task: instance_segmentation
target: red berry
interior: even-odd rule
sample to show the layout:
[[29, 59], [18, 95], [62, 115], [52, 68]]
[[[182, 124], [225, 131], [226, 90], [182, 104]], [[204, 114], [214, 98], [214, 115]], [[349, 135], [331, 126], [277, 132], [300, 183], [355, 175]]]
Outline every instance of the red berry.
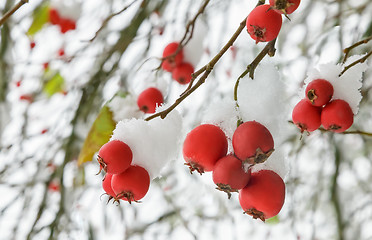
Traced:
[[277, 37], [281, 28], [282, 22], [282, 18], [280, 14], [270, 9], [270, 5], [264, 4], [266, 5], [261, 5], [254, 8], [248, 16], [246, 23], [247, 30], [250, 35], [256, 42], [256, 43], [261, 42], [266, 42], [271, 41]]
[[22, 83], [22, 80], [18, 80], [15, 84], [16, 84], [16, 87], [20, 87]]
[[41, 132], [41, 134], [46, 134], [44, 133], [48, 132], [48, 129], [43, 129]]
[[137, 100], [137, 104], [141, 111], [145, 113], [155, 113], [156, 107], [162, 104], [164, 100], [163, 97], [162, 93], [156, 88], [151, 87], [146, 89], [139, 95]]
[[36, 45], [37, 44], [33, 41], [31, 41], [30, 44], [30, 48], [33, 49]]
[[218, 160], [226, 155], [228, 147], [227, 139], [225, 133], [217, 126], [210, 124], [204, 124], [195, 128], [188, 133], [183, 144], [183, 156], [188, 165], [190, 169], [190, 173], [195, 170], [201, 174], [207, 171], [212, 171], [215, 165]]
[[189, 63], [185, 62], [183, 63], [182, 63], [175, 68], [173, 69], [172, 76], [174, 80], [175, 80], [181, 84], [188, 84], [191, 80], [192, 76], [191, 75], [194, 71], [194, 67]]
[[112, 140], [103, 145], [100, 149], [98, 155], [98, 161], [105, 172], [113, 174], [118, 174], [124, 172], [130, 165], [132, 161], [132, 152], [129, 146], [125, 143], [121, 141], [117, 140]]
[[332, 101], [325, 106], [322, 111], [321, 116], [321, 122], [324, 128], [338, 133], [343, 132], [349, 128], [353, 123], [353, 114], [352, 110], [347, 102], [343, 100], [339, 99]]
[[234, 151], [236, 156], [240, 159], [250, 164], [262, 163], [269, 157], [274, 150], [274, 141], [272, 136], [269, 130], [263, 125], [255, 121], [249, 121], [241, 124], [235, 131], [233, 135], [232, 142]]
[[300, 0], [269, 0], [270, 4], [274, 9], [276, 11], [281, 14], [290, 14], [294, 12], [298, 7], [300, 3]]
[[22, 100], [26, 101], [30, 103], [31, 103], [35, 100], [34, 99], [33, 95], [29, 94], [23, 94], [25, 95], [21, 95], [19, 99]]
[[111, 197], [115, 197], [116, 196], [111, 186], [111, 181], [113, 174], [107, 173], [102, 181], [102, 186], [104, 190], [106, 193], [107, 194]]
[[63, 48], [62, 48], [58, 50], [58, 55], [61, 57], [65, 55], [65, 52]]
[[54, 25], [55, 25], [59, 24], [61, 19], [57, 10], [53, 8], [50, 8], [49, 11], [49, 22]]
[[112, 188], [115, 194], [115, 198], [117, 201], [120, 199], [128, 201], [130, 203], [133, 201], [137, 202], [145, 196], [148, 191], [150, 183], [150, 178], [148, 172], [143, 168], [139, 166], [130, 166], [126, 171], [120, 174], [116, 174], [112, 176], [111, 183]]
[[165, 47], [162, 57], [165, 58], [161, 65], [164, 70], [170, 72], [172, 72], [174, 68], [182, 63], [183, 59], [183, 50], [181, 49], [175, 56], [167, 58], [169, 56], [170, 56], [175, 53], [179, 45], [180, 44], [176, 42], [172, 42]]
[[280, 211], [284, 203], [285, 195], [285, 185], [282, 179], [279, 175], [274, 172], [270, 170], [261, 170], [261, 171], [252, 173], [249, 183], [239, 192], [239, 201], [241, 206], [245, 213], [251, 215], [255, 219], [259, 218], [263, 221], [267, 219], [277, 215]]
[[70, 30], [74, 30], [76, 28], [76, 24], [75, 21], [72, 20], [67, 18], [61, 18], [59, 23], [60, 27], [60, 29], [61, 33], [65, 33]]
[[238, 190], [245, 187], [249, 181], [251, 173], [250, 169], [245, 170], [242, 161], [237, 158], [233, 155], [228, 155], [218, 160], [214, 167], [213, 172], [213, 182], [217, 185], [217, 189], [223, 191], [227, 193], [229, 199], [231, 196], [231, 192], [238, 192]]
[[331, 99], [333, 95], [334, 90], [332, 85], [329, 81], [322, 79], [315, 79], [309, 83], [305, 90], [306, 98], [312, 105], [320, 107], [328, 103]]
[[314, 106], [305, 99], [303, 99], [295, 106], [292, 112], [292, 119], [294, 124], [300, 129], [301, 129], [301, 133], [305, 131], [310, 132], [314, 131], [320, 127], [321, 123], [320, 119], [322, 109], [319, 107]]
[[48, 186], [48, 190], [52, 192], [58, 192], [60, 189], [60, 185], [58, 181], [54, 180], [50, 182]]
[[46, 63], [43, 63], [43, 69], [46, 71], [49, 67], [49, 63], [48, 62], [44, 62]]

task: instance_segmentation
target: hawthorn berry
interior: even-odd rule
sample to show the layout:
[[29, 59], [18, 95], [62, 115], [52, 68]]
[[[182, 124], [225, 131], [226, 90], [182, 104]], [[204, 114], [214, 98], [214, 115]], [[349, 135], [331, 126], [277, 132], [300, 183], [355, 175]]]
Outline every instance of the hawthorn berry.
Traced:
[[25, 101], [30, 102], [28, 103], [32, 103], [34, 100], [34, 99], [33, 95], [29, 94], [24, 94], [20, 96], [19, 99]]
[[210, 124], [202, 124], [195, 128], [187, 134], [183, 144], [183, 157], [187, 163], [185, 165], [189, 166], [191, 174], [195, 170], [201, 174], [208, 171], [212, 171], [216, 163], [220, 158], [224, 157], [227, 153], [228, 145], [226, 136], [224, 132], [217, 126]]
[[246, 23], [247, 30], [253, 40], [254, 39], [256, 43], [260, 42], [268, 42], [274, 40], [278, 35], [281, 28], [282, 22], [282, 16], [278, 13], [270, 8], [270, 5], [265, 4], [256, 7], [251, 11], [247, 18]]
[[31, 41], [30, 44], [30, 48], [33, 49], [36, 45], [35, 41]]
[[300, 3], [300, 0], [269, 0], [270, 6], [272, 6], [274, 10], [281, 14], [290, 14], [294, 12], [298, 7]]
[[57, 10], [58, 9], [53, 8], [50, 8], [48, 12], [49, 18], [49, 22], [54, 25], [58, 25], [59, 24], [61, 19], [59, 14]]
[[119, 174], [112, 175], [111, 184], [112, 188], [115, 194], [115, 200], [117, 201], [120, 199], [127, 201], [130, 203], [133, 201], [136, 202], [144, 197], [148, 191], [150, 184], [150, 178], [148, 173], [145, 169], [141, 167], [136, 165], [132, 165], [125, 171]]
[[111, 182], [113, 174], [107, 173], [102, 181], [102, 186], [107, 195], [111, 196], [110, 197], [110, 199], [116, 196], [111, 186]]
[[65, 55], [65, 52], [63, 48], [60, 48], [58, 51], [58, 56], [62, 57], [63, 56]]
[[138, 96], [137, 100], [137, 104], [140, 110], [144, 112], [145, 113], [155, 113], [156, 107], [163, 103], [164, 99], [162, 93], [157, 88], [151, 87], [146, 89]]
[[214, 167], [213, 172], [213, 180], [216, 185], [218, 190], [226, 192], [228, 195], [229, 200], [231, 196], [231, 192], [238, 192], [238, 190], [244, 188], [249, 181], [251, 173], [250, 169], [245, 170], [244, 166], [241, 160], [233, 155], [228, 155], [218, 160]]
[[170, 72], [172, 72], [174, 68], [181, 64], [183, 60], [183, 52], [182, 48], [174, 57], [173, 55], [176, 51], [178, 49], [179, 43], [177, 42], [172, 42], [165, 47], [162, 57], [163, 57], [163, 61], [161, 66], [163, 70]]
[[232, 142], [235, 155], [244, 162], [251, 164], [261, 163], [265, 161], [271, 155], [274, 150], [274, 141], [272, 136], [269, 130], [263, 125], [255, 121], [249, 121], [245, 122], [238, 126], [233, 135]]
[[255, 219], [259, 218], [263, 221], [267, 219], [277, 215], [280, 211], [284, 203], [285, 195], [285, 185], [281, 177], [276, 173], [270, 170], [261, 170], [261, 171], [252, 173], [250, 179], [248, 183], [244, 188], [239, 191], [239, 201], [241, 206], [245, 213], [251, 215]]
[[321, 107], [317, 107], [312, 105], [308, 100], [304, 99], [302, 99], [294, 108], [292, 112], [292, 119], [294, 124], [300, 129], [302, 134], [305, 131], [310, 132], [314, 131], [320, 127], [321, 123], [321, 111], [322, 111]]
[[70, 30], [72, 30], [76, 29], [76, 22], [74, 20], [67, 18], [61, 18], [59, 23], [60, 27], [61, 34], [62, 32], [63, 34]]
[[100, 164], [100, 166], [106, 173], [117, 174], [124, 172], [131, 165], [132, 159], [132, 152], [129, 146], [125, 143], [119, 140], [113, 140], [104, 144], [100, 149], [98, 155], [98, 161]]
[[340, 99], [336, 99], [328, 103], [323, 109], [321, 115], [321, 123], [325, 129], [338, 133], [343, 132], [349, 128], [353, 123], [353, 114], [352, 109], [351, 109], [349, 104], [345, 101]]
[[194, 67], [189, 63], [186, 62], [182, 63], [176, 67], [174, 69], [172, 73], [172, 78], [181, 84], [188, 84], [191, 80], [192, 76], [191, 75], [194, 71]]
[[315, 79], [310, 82], [307, 86], [305, 90], [306, 98], [312, 105], [320, 107], [328, 103], [331, 99], [333, 95], [334, 90], [332, 85], [329, 81], [322, 79]]

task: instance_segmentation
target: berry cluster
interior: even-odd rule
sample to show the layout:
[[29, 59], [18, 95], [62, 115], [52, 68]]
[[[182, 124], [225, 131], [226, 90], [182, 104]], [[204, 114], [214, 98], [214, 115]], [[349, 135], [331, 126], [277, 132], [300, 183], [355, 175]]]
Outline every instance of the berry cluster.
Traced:
[[253, 39], [257, 42], [268, 42], [274, 40], [278, 35], [280, 31], [282, 24], [282, 18], [281, 14], [285, 14], [286, 16], [296, 10], [300, 4], [300, 0], [270, 0], [270, 5], [266, 4], [255, 7], [250, 13], [247, 18], [246, 23], [247, 30], [251, 37]]
[[172, 78], [176, 81], [181, 84], [188, 84], [191, 80], [192, 76], [190, 75], [194, 72], [194, 68], [192, 64], [184, 61], [183, 50], [184, 49], [180, 49], [177, 53], [178, 46], [179, 48], [179, 43], [175, 42], [173, 42], [169, 44], [164, 48], [162, 58], [163, 56], [163, 61], [161, 66], [163, 70], [167, 71], [172, 73]]
[[106, 174], [102, 182], [102, 186], [106, 193], [110, 196], [109, 200], [114, 199], [114, 201], [118, 201], [121, 199], [131, 203], [132, 201], [137, 202], [145, 196], [150, 186], [150, 176], [146, 169], [140, 166], [131, 164], [133, 156], [131, 149], [126, 143], [118, 140], [112, 140], [103, 145], [100, 149], [98, 155], [98, 161], [100, 165], [100, 171], [104, 170]]
[[58, 25], [60, 28], [61, 33], [65, 33], [69, 31], [70, 30], [72, 30], [76, 29], [76, 21], [67, 17], [63, 17], [56, 8], [50, 8], [49, 11], [49, 22], [54, 25]]
[[334, 91], [333, 85], [328, 81], [324, 79], [313, 79], [307, 86], [305, 90], [305, 99], [302, 99], [294, 108], [292, 114], [292, 121], [301, 129], [301, 133], [305, 131], [310, 132], [314, 131], [322, 125], [327, 130], [339, 133], [348, 129], [353, 123], [353, 112], [349, 104], [345, 100], [339, 99], [332, 99]]
[[233, 134], [232, 140], [233, 152], [228, 155], [228, 142], [225, 133], [217, 126], [210, 124], [204, 124], [195, 128], [187, 134], [183, 146], [183, 155], [186, 162], [185, 165], [188, 165], [191, 173], [195, 170], [201, 174], [205, 172], [212, 171], [213, 180], [219, 190], [226, 192], [229, 199], [232, 192], [239, 192], [239, 200], [244, 212], [262, 220], [272, 217], [278, 214], [284, 202], [285, 190], [284, 182], [279, 175], [272, 171], [268, 170], [263, 170], [251, 173], [251, 169], [255, 164], [264, 163], [274, 150], [274, 143], [273, 138], [269, 130], [263, 125], [255, 121], [249, 121], [240, 124]]

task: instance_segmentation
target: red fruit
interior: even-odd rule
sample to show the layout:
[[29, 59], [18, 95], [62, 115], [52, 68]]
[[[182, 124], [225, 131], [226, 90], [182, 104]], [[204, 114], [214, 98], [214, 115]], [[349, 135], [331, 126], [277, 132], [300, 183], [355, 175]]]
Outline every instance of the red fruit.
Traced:
[[18, 80], [15, 84], [16, 84], [16, 87], [20, 87], [22, 83], [22, 80]]
[[274, 141], [272, 136], [269, 130], [263, 125], [255, 121], [243, 122], [236, 130], [234, 131], [232, 142], [234, 151], [236, 156], [243, 161], [252, 164], [261, 163], [265, 161], [271, 155], [274, 150]]
[[150, 183], [150, 178], [148, 172], [143, 168], [139, 166], [130, 166], [126, 171], [120, 174], [116, 174], [112, 176], [111, 183], [112, 188], [115, 194], [116, 202], [120, 199], [126, 200], [130, 203], [133, 201], [137, 202], [145, 196], [148, 191]]
[[48, 132], [48, 129], [43, 129], [41, 132], [41, 134], [46, 134], [44, 133]]
[[349, 128], [353, 123], [353, 114], [352, 110], [347, 102], [343, 100], [339, 99], [332, 101], [325, 106], [322, 111], [321, 116], [321, 122], [324, 128], [331, 131], [336, 132], [338, 133], [343, 132]]
[[46, 70], [49, 68], [49, 64], [50, 63], [46, 62], [44, 63], [43, 64], [43, 69]]
[[270, 6], [272, 6], [274, 10], [281, 14], [290, 14], [294, 12], [298, 7], [300, 3], [300, 0], [269, 0]]
[[65, 55], [65, 52], [63, 48], [62, 48], [58, 50], [58, 55], [61, 57]]
[[321, 124], [321, 113], [322, 109], [319, 107], [314, 106], [305, 99], [302, 99], [294, 108], [292, 114], [292, 119], [294, 124], [300, 129], [301, 129], [301, 133], [305, 131], [310, 132], [311, 132], [319, 128]]
[[247, 173], [245, 170], [242, 161], [237, 158], [233, 155], [228, 155], [218, 160], [214, 167], [213, 172], [213, 182], [217, 185], [217, 189], [223, 191], [227, 193], [229, 199], [231, 196], [231, 192], [238, 192], [238, 190], [245, 187], [249, 181], [251, 173], [251, 169], [247, 169]]
[[30, 48], [33, 49], [36, 45], [37, 44], [33, 41], [31, 41], [30, 44]]
[[254, 8], [248, 16], [246, 23], [247, 30], [250, 35], [256, 42], [256, 43], [261, 42], [267, 42], [275, 39], [278, 35], [281, 28], [282, 22], [282, 18], [280, 14], [271, 9], [270, 10], [270, 5], [264, 4], [266, 5], [261, 5]]
[[102, 186], [104, 190], [106, 193], [107, 194], [111, 197], [115, 197], [116, 195], [113, 190], [111, 186], [111, 181], [113, 174], [107, 173], [102, 181]]
[[137, 104], [141, 111], [145, 113], [155, 113], [156, 107], [162, 104], [164, 100], [163, 97], [162, 93], [156, 88], [151, 87], [146, 89], [139, 95], [137, 100]]
[[123, 172], [128, 169], [132, 161], [132, 152], [129, 146], [125, 143], [121, 141], [117, 140], [112, 140], [103, 145], [100, 149], [98, 155], [98, 161], [103, 170], [107, 173], [118, 174]]
[[27, 102], [31, 103], [35, 100], [34, 99], [33, 95], [27, 94], [23, 94], [25, 95], [22, 95], [18, 98], [21, 100], [27, 101]]
[[54, 25], [55, 25], [59, 24], [61, 19], [57, 10], [53, 8], [50, 8], [49, 11], [49, 22]]
[[194, 68], [190, 63], [184, 62], [179, 65], [173, 70], [172, 75], [173, 79], [180, 83], [181, 84], [188, 84], [191, 80], [192, 76], [190, 75], [194, 72]]
[[76, 25], [75, 21], [72, 20], [67, 18], [61, 18], [60, 21], [59, 26], [60, 24], [60, 30], [62, 34], [63, 32], [63, 34], [70, 30], [72, 30], [76, 29]]
[[208, 171], [212, 171], [215, 165], [218, 160], [226, 155], [228, 147], [227, 139], [224, 132], [217, 126], [210, 124], [204, 124], [195, 128], [188, 133], [183, 144], [183, 156], [188, 165], [190, 169], [190, 173], [195, 170], [201, 174]]
[[164, 60], [161, 65], [164, 70], [170, 72], [172, 72], [174, 68], [182, 63], [183, 59], [183, 50], [181, 49], [176, 55], [172, 57], [168, 57], [175, 53], [179, 45], [179, 43], [175, 42], [171, 42], [173, 43], [168, 44], [165, 48], [162, 56]]
[[48, 190], [52, 192], [58, 192], [60, 189], [60, 185], [58, 181], [54, 180], [50, 182], [48, 186]]
[[305, 90], [306, 98], [312, 105], [320, 107], [328, 103], [331, 99], [333, 95], [334, 90], [332, 85], [329, 81], [322, 79], [315, 79], [309, 83]]
[[239, 201], [241, 206], [245, 213], [251, 215], [255, 219], [259, 218], [263, 221], [267, 219], [277, 215], [280, 211], [284, 203], [285, 195], [285, 185], [282, 179], [279, 175], [274, 172], [270, 170], [262, 170], [258, 172], [252, 173], [249, 183], [239, 192]]

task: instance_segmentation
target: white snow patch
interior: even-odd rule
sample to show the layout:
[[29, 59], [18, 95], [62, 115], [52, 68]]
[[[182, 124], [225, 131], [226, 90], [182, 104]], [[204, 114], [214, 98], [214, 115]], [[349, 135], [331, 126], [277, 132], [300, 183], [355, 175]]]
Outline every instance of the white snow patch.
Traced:
[[[179, 113], [175, 110], [171, 111], [165, 119], [158, 118], [148, 121], [141, 119], [122, 120], [117, 125], [110, 140], [121, 140], [130, 146], [133, 156], [132, 164], [144, 167], [149, 173], [151, 179], [153, 179], [160, 176], [162, 170], [168, 162], [177, 158], [180, 145], [180, 141], [182, 126], [182, 119]], [[161, 111], [165, 107], [160, 107], [157, 111]]]
[[205, 38], [208, 31], [208, 29], [206, 24], [201, 18], [198, 22], [197, 20], [194, 26], [194, 30], [193, 35], [191, 39], [183, 49], [184, 57], [184, 62], [188, 62], [192, 64], [195, 68], [198, 64], [204, 51], [204, 47], [203, 43]]
[[79, 3], [75, 1], [67, 0], [62, 0], [64, 1], [58, 0], [60, 1], [52, 1], [51, 3], [51, 7], [56, 9], [61, 17], [68, 18], [75, 21], [80, 17], [82, 10], [81, 3]]
[[137, 97], [132, 95], [128, 93], [125, 97], [123, 97], [119, 95], [115, 95], [112, 99], [108, 104], [108, 106], [113, 113], [113, 118], [115, 122], [118, 122], [124, 119], [139, 118], [140, 118], [144, 115], [142, 111], [139, 110], [138, 106], [136, 101]]

